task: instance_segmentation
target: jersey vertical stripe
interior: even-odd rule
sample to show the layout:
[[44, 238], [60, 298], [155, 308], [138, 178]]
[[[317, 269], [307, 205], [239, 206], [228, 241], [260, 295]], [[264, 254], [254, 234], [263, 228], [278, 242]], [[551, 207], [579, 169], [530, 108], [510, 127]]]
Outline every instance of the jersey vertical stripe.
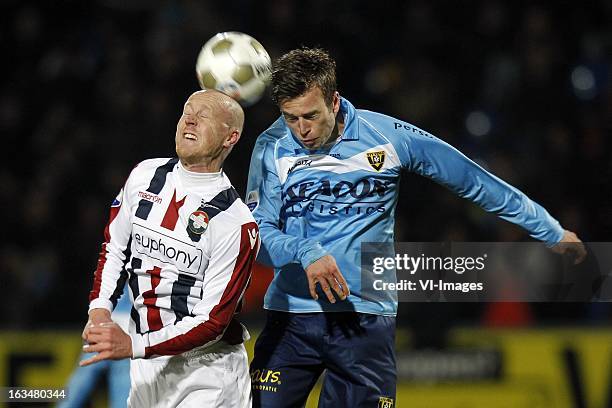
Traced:
[[[124, 288], [127, 280], [130, 275], [125, 267], [121, 270], [119, 279], [117, 280], [115, 289], [110, 299], [114, 307], [116, 307], [120, 297], [125, 293]], [[131, 254], [131, 236], [123, 253], [124, 259], [129, 259]]]
[[144, 303], [147, 308], [147, 320], [149, 331], [159, 330], [163, 326], [160, 314], [160, 309], [156, 304], [157, 296], [155, 291], [161, 280], [161, 275], [160, 277], [161, 270], [159, 267], [155, 267], [149, 271], [151, 283], [151, 289], [143, 292]]
[[120, 277], [118, 281], [117, 282], [115, 289], [110, 299], [113, 305], [113, 307], [116, 307], [118, 301], [121, 296], [123, 295], [125, 284], [128, 278], [128, 273], [124, 268], [120, 273]]
[[178, 219], [178, 211], [183, 205], [185, 201], [185, 196], [181, 201], [176, 201], [176, 190], [174, 190], [173, 196], [172, 196], [161, 224], [161, 226], [169, 230], [174, 230]]
[[[94, 282], [92, 290], [89, 297], [89, 301], [99, 296], [100, 289], [102, 282], [102, 272], [107, 260], [107, 246], [111, 240], [110, 227], [120, 211], [121, 205], [116, 206], [114, 204], [110, 209], [109, 219], [104, 230], [104, 243], [102, 244], [96, 269], [94, 273]], [[115, 305], [116, 303], [117, 296], [112, 304]], [[129, 243], [125, 245], [128, 247]]]
[[[177, 158], [168, 160], [168, 162], [156, 169], [153, 178], [152, 178], [149, 186], [146, 191], [153, 194], [159, 194], [166, 182], [167, 175], [174, 167], [178, 160]], [[140, 218], [146, 220], [153, 206], [153, 202], [143, 198], [140, 201], [135, 215]]]
[[204, 206], [209, 218], [212, 218], [222, 211], [222, 209], [228, 208], [235, 200], [239, 199], [239, 195], [233, 187], [222, 191]]
[[[140, 294], [138, 282], [138, 277], [136, 273], [134, 273], [134, 269], [140, 269], [142, 265], [142, 261], [138, 258], [133, 257], [131, 260], [131, 266], [128, 270], [129, 275], [128, 284], [130, 289], [132, 293], [132, 298], [137, 299]], [[136, 310], [135, 306], [132, 306], [130, 313], [131, 318], [135, 326], [135, 329], [138, 334], [142, 334], [141, 327], [140, 316]]]
[[184, 316], [189, 315], [189, 312], [187, 303], [187, 299], [196, 281], [194, 277], [183, 274], [180, 274], [177, 281], [174, 282], [172, 287], [171, 302], [171, 309], [176, 313], [176, 322], [182, 320]]

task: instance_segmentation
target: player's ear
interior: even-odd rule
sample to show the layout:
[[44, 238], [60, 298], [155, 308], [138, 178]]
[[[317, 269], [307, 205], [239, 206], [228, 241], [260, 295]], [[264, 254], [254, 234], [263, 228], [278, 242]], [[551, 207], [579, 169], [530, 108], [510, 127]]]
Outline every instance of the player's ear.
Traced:
[[336, 114], [339, 112], [340, 106], [340, 101], [339, 92], [337, 91], [335, 91], [333, 95], [332, 102], [332, 109], [334, 114]]
[[239, 140], [241, 135], [239, 131], [236, 129], [232, 129], [232, 131], [224, 142], [224, 147], [229, 148], [235, 145]]

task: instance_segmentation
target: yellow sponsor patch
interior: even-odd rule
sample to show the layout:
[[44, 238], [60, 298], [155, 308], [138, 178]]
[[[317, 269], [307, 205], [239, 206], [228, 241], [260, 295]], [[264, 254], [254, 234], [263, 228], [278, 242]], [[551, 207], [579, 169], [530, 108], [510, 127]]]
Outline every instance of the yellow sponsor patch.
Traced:
[[267, 369], [256, 369], [250, 373], [251, 377], [252, 388], [255, 390], [277, 392], [277, 386], [281, 384], [280, 371], [274, 371]]
[[393, 408], [394, 404], [394, 400], [392, 398], [386, 397], [380, 397], [379, 400], [378, 404], [378, 408]]

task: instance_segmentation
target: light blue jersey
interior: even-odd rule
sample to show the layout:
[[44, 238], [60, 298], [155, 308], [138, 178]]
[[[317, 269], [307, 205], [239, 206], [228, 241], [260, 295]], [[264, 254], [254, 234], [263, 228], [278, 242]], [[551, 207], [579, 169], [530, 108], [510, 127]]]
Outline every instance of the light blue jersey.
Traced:
[[[394, 242], [394, 216], [398, 197], [400, 173], [403, 168], [429, 178], [447, 187], [461, 197], [469, 199], [484, 209], [525, 228], [532, 237], [552, 245], [560, 241], [563, 235], [561, 226], [546, 210], [515, 188], [489, 173], [448, 144], [409, 123], [378, 113], [355, 109], [351, 103], [342, 98], [339, 114], [343, 115], [345, 124], [343, 133], [332, 147], [325, 150], [306, 150], [293, 135], [282, 117], [258, 137], [251, 160], [246, 201], [259, 225], [262, 243], [258, 261], [275, 267], [275, 276], [266, 293], [264, 305], [266, 309], [294, 312], [351, 311], [383, 315], [396, 315], [397, 302], [372, 301], [362, 298], [360, 256], [361, 242]], [[349, 285], [351, 296], [332, 305], [323, 295], [317, 301], [311, 298], [304, 268], [326, 254], [332, 254]]]

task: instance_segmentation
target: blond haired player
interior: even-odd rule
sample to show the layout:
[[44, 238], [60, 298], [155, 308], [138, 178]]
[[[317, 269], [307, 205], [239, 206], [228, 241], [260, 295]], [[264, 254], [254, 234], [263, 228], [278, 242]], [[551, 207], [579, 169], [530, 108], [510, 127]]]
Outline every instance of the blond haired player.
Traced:
[[[113, 205], [90, 296], [89, 320], [83, 332], [84, 351], [98, 353], [80, 364], [87, 365], [103, 360], [131, 358], [131, 389], [127, 405], [142, 407], [251, 407], [251, 399], [247, 357], [243, 344], [249, 333], [235, 318], [251, 274], [251, 268], [259, 247], [258, 226], [221, 169], [224, 161], [240, 138], [244, 121], [243, 111], [233, 99], [217, 91], [199, 91], [189, 96], [177, 125], [175, 139], [178, 158], [151, 159], [141, 162], [132, 172]], [[110, 314], [126, 283], [133, 301], [129, 334], [111, 321]]]

